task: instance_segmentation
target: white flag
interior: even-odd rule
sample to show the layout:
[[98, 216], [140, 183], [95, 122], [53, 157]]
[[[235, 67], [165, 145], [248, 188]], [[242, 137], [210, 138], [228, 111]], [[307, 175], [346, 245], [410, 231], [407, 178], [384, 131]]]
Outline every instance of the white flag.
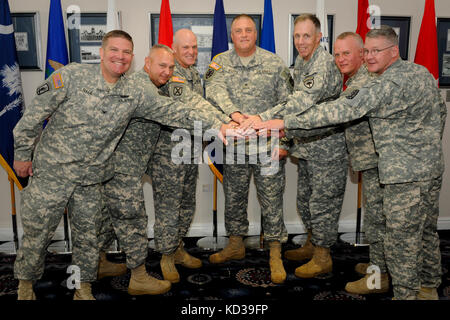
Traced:
[[108, 32], [112, 30], [121, 30], [121, 25], [118, 12], [116, 9], [116, 1], [114, 0], [108, 0], [107, 21], [106, 32]]
[[320, 20], [321, 26], [322, 37], [321, 40], [321, 44], [328, 52], [329, 50], [329, 41], [328, 30], [327, 15], [325, 11], [325, 0], [316, 0], [316, 15], [319, 20]]

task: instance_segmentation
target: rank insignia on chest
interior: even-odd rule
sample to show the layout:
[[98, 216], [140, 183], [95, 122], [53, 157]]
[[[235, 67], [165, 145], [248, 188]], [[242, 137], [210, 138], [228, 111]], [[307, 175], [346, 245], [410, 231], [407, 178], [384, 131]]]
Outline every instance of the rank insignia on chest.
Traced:
[[173, 89], [173, 95], [176, 96], [181, 96], [183, 92], [183, 87], [181, 86], [175, 86]]
[[309, 76], [307, 77], [303, 80], [303, 82], [304, 86], [309, 89], [311, 89], [314, 85], [314, 77], [310, 76]]
[[53, 80], [54, 88], [57, 89], [64, 87], [64, 84], [62, 79], [61, 74], [57, 73], [58, 74], [54, 74], [52, 78]]

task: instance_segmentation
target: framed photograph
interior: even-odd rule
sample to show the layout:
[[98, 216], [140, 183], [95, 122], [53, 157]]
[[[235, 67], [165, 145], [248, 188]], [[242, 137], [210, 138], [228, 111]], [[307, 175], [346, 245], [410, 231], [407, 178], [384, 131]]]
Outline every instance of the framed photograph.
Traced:
[[[196, 65], [197, 69], [202, 77], [206, 71], [211, 60], [212, 39], [213, 31], [213, 14], [172, 14], [173, 33], [182, 28], [190, 29], [197, 35], [198, 49], [198, 57]], [[159, 19], [160, 15], [150, 13], [150, 43], [152, 46], [158, 41], [159, 27]], [[226, 20], [229, 46], [230, 50], [233, 47], [231, 39], [231, 23], [233, 19], [238, 14], [226, 14]], [[249, 14], [255, 21], [258, 34], [257, 44], [259, 45], [259, 36], [261, 32], [261, 23], [262, 19], [260, 14]]]
[[399, 45], [400, 55], [403, 60], [408, 60], [409, 50], [409, 43], [410, 31], [411, 17], [380, 16], [380, 25], [387, 25], [393, 28], [399, 37]]
[[[76, 28], [68, 28], [69, 52], [69, 56], [70, 62], [96, 64], [100, 63], [100, 59], [99, 50], [101, 46], [103, 36], [106, 34], [106, 13], [80, 13], [79, 23]], [[68, 13], [67, 16], [68, 22], [74, 13]], [[69, 21], [67, 25], [71, 25]]]
[[[290, 63], [290, 67], [293, 68], [295, 63], [295, 61], [298, 55], [298, 52], [296, 48], [295, 48], [293, 36], [294, 24], [295, 19], [301, 14], [291, 14], [290, 28], [290, 32], [289, 36], [290, 41], [289, 42], [291, 46], [290, 50], [290, 57], [289, 59]], [[334, 27], [334, 16], [332, 15], [327, 15], [328, 34], [329, 40], [329, 50], [330, 54], [332, 54], [333, 46], [334, 30], [333, 25]]]
[[11, 13], [12, 23], [13, 23], [16, 46], [20, 70], [34, 70], [38, 71], [42, 70], [42, 53], [41, 44], [40, 27], [39, 12], [31, 12], [29, 13]]
[[437, 21], [438, 50], [439, 68], [439, 87], [450, 87], [450, 18], [438, 18]]

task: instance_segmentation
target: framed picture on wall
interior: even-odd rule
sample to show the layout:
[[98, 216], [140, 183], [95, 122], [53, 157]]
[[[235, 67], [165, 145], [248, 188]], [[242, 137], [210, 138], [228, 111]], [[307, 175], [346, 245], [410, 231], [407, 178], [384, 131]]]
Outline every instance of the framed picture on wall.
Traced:
[[[198, 57], [196, 66], [201, 76], [203, 76], [206, 71], [211, 60], [212, 39], [213, 31], [213, 24], [214, 14], [172, 14], [173, 33], [175, 33], [177, 30], [185, 28], [191, 29], [197, 37], [198, 47]], [[149, 17], [150, 19], [150, 44], [152, 46], [158, 42], [159, 26], [160, 15], [151, 13]], [[238, 14], [226, 14], [226, 19], [228, 39], [230, 49], [233, 47], [231, 39], [231, 23], [233, 19]], [[258, 34], [257, 44], [259, 45], [259, 36], [261, 32], [261, 14], [249, 14], [255, 21]]]
[[[69, 54], [70, 62], [86, 63], [91, 64], [96, 64], [100, 63], [100, 57], [99, 50], [101, 46], [103, 36], [106, 34], [106, 13], [81, 13], [79, 23], [76, 28], [69, 28], [68, 32], [69, 48]], [[67, 13], [67, 19], [69, 20], [74, 13]]]
[[[289, 36], [290, 36], [291, 49], [290, 50], [290, 57], [289, 59], [291, 68], [294, 67], [295, 61], [298, 55], [298, 52], [296, 48], [295, 48], [293, 36], [294, 24], [295, 19], [301, 14], [292, 14], [291, 16], [290, 29], [291, 31]], [[331, 55], [333, 48], [333, 41], [334, 33], [333, 35], [334, 27], [333, 29], [334, 23], [334, 16], [332, 15], [327, 15], [328, 34], [329, 40], [329, 51]]]
[[440, 87], [450, 87], [450, 18], [438, 18], [437, 21], [438, 50], [439, 68], [439, 83]]
[[387, 25], [393, 28], [397, 34], [399, 38], [399, 45], [400, 55], [403, 60], [408, 60], [409, 50], [409, 43], [410, 31], [411, 17], [387, 16], [380, 16], [380, 25]]
[[38, 71], [42, 70], [42, 57], [39, 14], [38, 12], [32, 12], [28, 13], [11, 13], [11, 15], [14, 31], [15, 40], [20, 70], [34, 70]]

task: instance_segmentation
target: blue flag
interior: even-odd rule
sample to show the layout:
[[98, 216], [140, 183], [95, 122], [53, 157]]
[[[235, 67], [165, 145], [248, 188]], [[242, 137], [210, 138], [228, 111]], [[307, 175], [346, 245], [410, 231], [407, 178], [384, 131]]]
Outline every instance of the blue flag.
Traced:
[[46, 61], [45, 78], [47, 78], [56, 70], [67, 64], [68, 64], [68, 55], [66, 42], [64, 25], [60, 0], [50, 0], [50, 7], [49, 16], [48, 31], [47, 52]]
[[226, 21], [223, 3], [223, 0], [216, 0], [215, 8], [214, 12], [213, 33], [212, 45], [211, 56], [211, 60], [218, 54], [228, 50], [228, 42]]
[[[226, 20], [223, 3], [223, 0], [216, 0], [214, 14], [213, 30], [213, 34], [211, 56], [211, 61], [216, 55], [228, 50], [228, 40], [227, 31]], [[216, 148], [212, 149], [208, 149], [209, 165], [210, 168], [216, 177], [223, 183], [223, 163], [217, 163], [213, 160], [216, 159]], [[215, 145], [213, 141], [210, 145], [211, 146]], [[222, 153], [222, 150], [218, 151]], [[224, 157], [220, 157], [221, 160]]]
[[262, 30], [261, 34], [260, 47], [269, 51], [275, 53], [275, 49], [274, 28], [273, 20], [272, 5], [271, 0], [265, 0], [264, 5], [264, 13]]
[[22, 87], [15, 43], [13, 25], [10, 13], [9, 5], [7, 0], [0, 0], [0, 41], [2, 49], [0, 51], [0, 163], [7, 172], [10, 177], [12, 177], [20, 189], [24, 181], [19, 182], [13, 170], [14, 152], [14, 147], [13, 130], [22, 115], [23, 109], [23, 100]]

